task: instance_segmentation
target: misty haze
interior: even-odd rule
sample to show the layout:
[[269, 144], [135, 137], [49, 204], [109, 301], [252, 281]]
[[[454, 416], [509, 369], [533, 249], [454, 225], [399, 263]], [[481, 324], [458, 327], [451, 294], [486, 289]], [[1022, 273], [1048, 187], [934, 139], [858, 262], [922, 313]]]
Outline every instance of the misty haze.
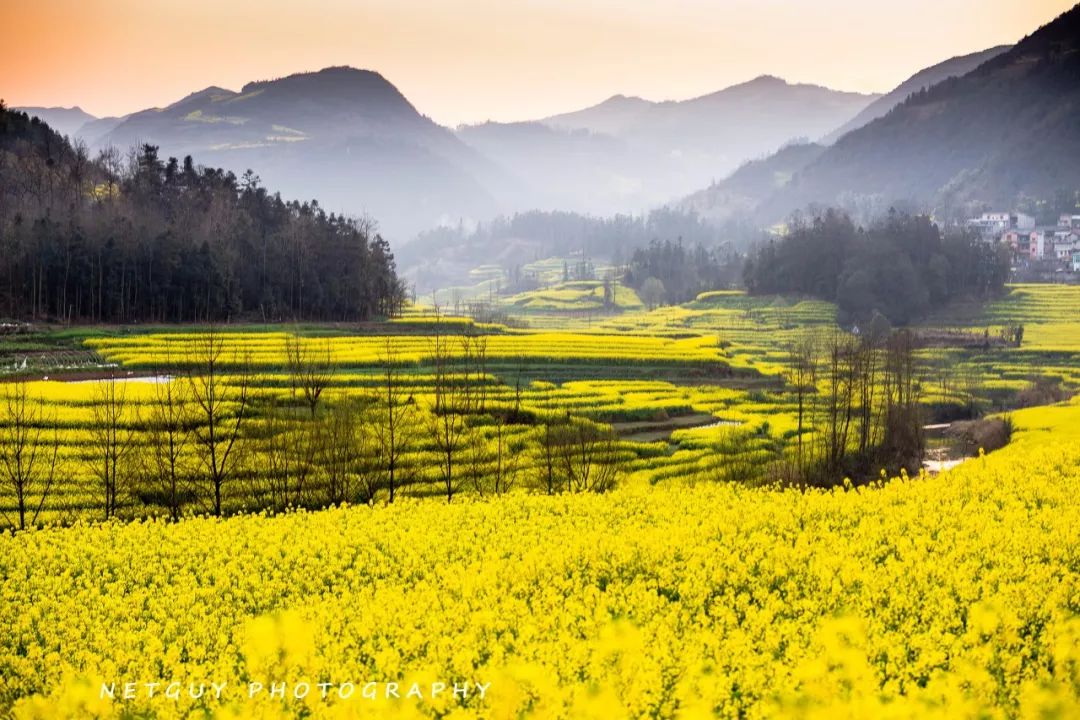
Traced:
[[738, 0], [558, 0], [73, 2], [40, 0], [0, 11], [0, 719], [103, 718], [1080, 718], [1080, 18], [1070, 0], [763, 3]]

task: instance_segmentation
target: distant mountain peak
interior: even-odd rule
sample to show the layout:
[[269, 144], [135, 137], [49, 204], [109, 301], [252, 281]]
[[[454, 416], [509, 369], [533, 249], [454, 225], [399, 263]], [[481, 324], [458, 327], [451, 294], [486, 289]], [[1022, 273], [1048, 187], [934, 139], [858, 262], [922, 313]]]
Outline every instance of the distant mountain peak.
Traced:
[[216, 86], [210, 86], [202, 90], [191, 93], [177, 101], [169, 105], [164, 109], [177, 109], [192, 103], [197, 103], [205, 101], [213, 101], [223, 98], [232, 97], [237, 94], [233, 91]]
[[315, 71], [298, 73], [275, 79], [250, 82], [244, 85], [239, 96], [230, 101], [235, 103], [268, 102], [291, 105], [296, 108], [310, 106], [342, 112], [406, 119], [420, 118], [416, 109], [393, 84], [378, 72], [345, 66], [334, 66]]
[[616, 94], [599, 104], [601, 105], [610, 104], [651, 104], [650, 101], [644, 99], [639, 96], [630, 96], [622, 94]]
[[[940, 81], [925, 88], [926, 74], [918, 74], [891, 94], [890, 103], [911, 90], [907, 98], [871, 121], [847, 132], [759, 207], [760, 216], [770, 222], [811, 204], [836, 204], [842, 198], [858, 198], [860, 203], [905, 201], [929, 208], [944, 206], [960, 209], [966, 202], [1008, 206], [1020, 195], [1047, 199], [1060, 188], [1080, 187], [1080, 168], [1074, 160], [1080, 153], [1080, 129], [1071, 110], [1080, 103], [1080, 8], [1079, 4], [1002, 53], [998, 47], [931, 67]], [[1018, 111], [1007, 113], [987, 112], [986, 108], [1007, 104]]]
[[47, 124], [62, 135], [74, 136], [82, 125], [95, 120], [94, 116], [86, 112], [80, 107], [76, 105], [71, 107], [15, 107], [11, 109], [24, 112], [32, 117], [36, 117]]
[[356, 68], [349, 66], [331, 66], [318, 70], [291, 74], [283, 77], [267, 80], [253, 81], [244, 85], [241, 92], [245, 94], [274, 85], [322, 87], [331, 85], [344, 88], [351, 86], [364, 85], [370, 87], [380, 86], [397, 89], [386, 78], [376, 71]]
[[882, 96], [865, 108], [857, 115], [824, 137], [822, 143], [828, 145], [833, 143], [848, 132], [857, 129], [882, 116], [904, 101], [912, 94], [941, 82], [949, 77], [955, 77], [964, 75], [992, 59], [1010, 50], [1012, 46], [1002, 45], [978, 52], [947, 59], [934, 65], [920, 70], [888, 93]]

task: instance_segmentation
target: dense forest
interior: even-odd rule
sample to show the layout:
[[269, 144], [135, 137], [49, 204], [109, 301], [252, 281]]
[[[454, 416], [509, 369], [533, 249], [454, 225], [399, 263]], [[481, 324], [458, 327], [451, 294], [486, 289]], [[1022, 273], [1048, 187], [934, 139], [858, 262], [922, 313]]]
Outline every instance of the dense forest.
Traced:
[[563, 211], [531, 211], [502, 217], [471, 227], [464, 224], [440, 227], [424, 233], [400, 249], [398, 256], [403, 267], [415, 269], [417, 286], [438, 287], [463, 282], [470, 270], [484, 263], [497, 263], [509, 268], [545, 258], [571, 255], [623, 265], [630, 260], [635, 250], [645, 247], [654, 240], [680, 240], [688, 247], [700, 245], [708, 249], [724, 245], [746, 248], [761, 238], [762, 232], [742, 219], [732, 219], [722, 224], [711, 223], [691, 210], [660, 208], [645, 214], [598, 217]]
[[1008, 248], [983, 242], [965, 230], [943, 233], [928, 217], [890, 211], [886, 217], [865, 229], [855, 225], [845, 213], [831, 209], [810, 218], [796, 219], [785, 237], [762, 244], [746, 261], [743, 278], [749, 292], [757, 294], [788, 293], [809, 295], [838, 303], [842, 321], [859, 320], [878, 312], [895, 324], [905, 324], [924, 316], [934, 306], [958, 297], [988, 298], [1001, 291], [1009, 273]]
[[726, 247], [709, 249], [699, 244], [688, 247], [681, 241], [653, 240], [648, 246], [634, 251], [623, 278], [624, 284], [639, 291], [644, 301], [651, 306], [660, 302], [678, 304], [690, 301], [702, 292], [729, 287], [738, 281], [742, 260], [739, 254]]
[[38, 120], [5, 108], [0, 101], [0, 314], [15, 319], [104, 322], [189, 321], [253, 319], [355, 320], [396, 312], [405, 296], [388, 244], [374, 232], [371, 223], [325, 212], [316, 202], [286, 201], [264, 188], [251, 170], [238, 179], [233, 173], [195, 165], [191, 157], [161, 159], [155, 146], [144, 145], [125, 154], [111, 147], [92, 158], [79, 140], [72, 144]]

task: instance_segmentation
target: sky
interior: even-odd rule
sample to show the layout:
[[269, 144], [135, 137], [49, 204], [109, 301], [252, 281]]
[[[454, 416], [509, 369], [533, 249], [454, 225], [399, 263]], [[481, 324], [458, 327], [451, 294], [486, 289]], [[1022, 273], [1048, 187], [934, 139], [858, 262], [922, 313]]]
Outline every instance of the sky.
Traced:
[[421, 112], [444, 124], [531, 119], [585, 107], [618, 93], [656, 100], [692, 98], [764, 74], [851, 91], [886, 92], [922, 68], [950, 57], [1016, 41], [1069, 8], [1075, 0], [529, 0], [0, 0], [0, 97], [13, 106], [79, 106], [96, 116], [117, 115], [173, 102], [191, 92], [213, 85], [237, 90], [245, 83], [338, 64], [376, 70], [397, 86]]

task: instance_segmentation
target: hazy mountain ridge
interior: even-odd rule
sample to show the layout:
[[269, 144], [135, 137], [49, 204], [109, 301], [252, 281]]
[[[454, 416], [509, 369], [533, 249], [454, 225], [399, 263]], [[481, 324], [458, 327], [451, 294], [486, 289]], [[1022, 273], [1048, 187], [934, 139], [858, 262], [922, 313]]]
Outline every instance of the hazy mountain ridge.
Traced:
[[723, 221], [739, 213], [751, 213], [762, 200], [788, 183], [794, 174], [821, 155], [827, 146], [817, 143], [792, 143], [769, 156], [745, 163], [728, 177], [688, 196], [676, 205], [682, 210], [693, 211], [712, 221]]
[[511, 182], [495, 165], [459, 141], [453, 133], [421, 115], [396, 87], [376, 72], [338, 67], [245, 84], [239, 92], [213, 86], [191, 94], [167, 106], [133, 113], [90, 140], [94, 147], [113, 145], [123, 148], [143, 142], [160, 145], [164, 155], [192, 155], [197, 162], [224, 167], [239, 174], [251, 168], [268, 184], [278, 187], [287, 196], [316, 196], [327, 209], [372, 216], [389, 236], [401, 240], [446, 218], [490, 216], [501, 207], [487, 187], [503, 187]]
[[[949, 78], [966, 73], [1014, 46], [999, 46], [976, 53], [952, 58], [920, 71], [889, 92], [871, 103], [856, 116], [826, 136], [819, 143], [790, 143], [774, 153], [745, 163], [729, 176], [685, 197], [675, 205], [684, 209], [692, 210], [710, 219], [722, 221], [738, 213], [751, 214], [765, 201], [789, 183], [797, 172], [818, 159], [832, 143], [844, 135], [877, 119], [905, 101], [913, 94]], [[761, 220], [767, 223], [780, 219], [766, 214]]]
[[773, 150], [795, 137], [817, 135], [847, 119], [876, 97], [838, 92], [812, 85], [794, 85], [766, 76], [690, 100], [657, 102], [618, 95], [592, 108], [534, 122], [481, 124], [450, 131], [421, 114], [393, 84], [374, 71], [334, 67], [275, 79], [250, 82], [237, 91], [212, 85], [162, 107], [142, 110], [120, 118], [79, 117], [79, 128], [69, 130], [96, 150], [110, 145], [123, 149], [146, 142], [160, 146], [162, 155], [193, 156], [197, 163], [222, 167], [240, 174], [249, 168], [287, 196], [316, 196], [327, 209], [372, 215], [389, 237], [399, 241], [439, 223], [481, 220], [502, 213], [534, 209], [561, 209], [594, 214], [644, 212], [689, 192], [751, 157]]
[[584, 110], [553, 116], [531, 123], [489, 123], [459, 128], [458, 136], [501, 164], [530, 187], [539, 190], [515, 203], [519, 207], [559, 208], [596, 213], [640, 212], [684, 195], [713, 179], [725, 175], [747, 159], [771, 152], [797, 137], [817, 137], [850, 118], [878, 96], [840, 92], [814, 85], [791, 84], [771, 76], [763, 76], [710, 94], [686, 100], [655, 102], [619, 94]]
[[957, 77], [966, 74], [988, 60], [1012, 48], [1012, 45], [1002, 45], [966, 55], [951, 58], [935, 65], [921, 70], [888, 93], [880, 97], [849, 121], [824, 137], [821, 142], [826, 145], [834, 143], [838, 139], [852, 130], [857, 129], [886, 114], [914, 93], [937, 84], [951, 77]]
[[24, 113], [31, 117], [36, 117], [47, 124], [60, 135], [74, 138], [79, 136], [80, 129], [88, 123], [98, 119], [76, 106], [68, 108], [60, 107], [44, 107], [27, 106], [11, 108]]
[[1013, 202], [1019, 192], [1045, 198], [1061, 187], [1080, 187], [1080, 121], [1080, 6], [1074, 8], [962, 77], [949, 79], [914, 95], [882, 117], [843, 136], [764, 203], [759, 212], [762, 219], [776, 219], [811, 203], [834, 204], [846, 197], [879, 198], [886, 202], [910, 200], [917, 205], [947, 207], [973, 200], [1002, 204]]

